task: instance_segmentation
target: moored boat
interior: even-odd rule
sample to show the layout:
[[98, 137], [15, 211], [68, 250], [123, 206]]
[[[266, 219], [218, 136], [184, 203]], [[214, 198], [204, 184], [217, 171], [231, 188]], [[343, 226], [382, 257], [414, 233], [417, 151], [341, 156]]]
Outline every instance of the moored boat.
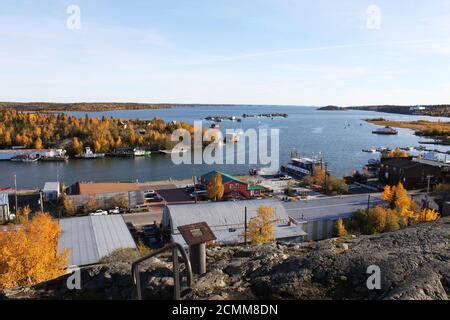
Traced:
[[105, 154], [103, 153], [94, 153], [89, 146], [85, 148], [85, 153], [82, 153], [75, 156], [76, 158], [83, 159], [91, 159], [104, 158], [105, 156]]
[[138, 148], [134, 148], [133, 151], [133, 155], [136, 157], [143, 156], [147, 155], [147, 152], [145, 150]]
[[398, 133], [399, 132], [395, 129], [389, 126], [385, 126], [387, 127], [377, 129], [372, 131], [373, 134], [388, 135], [397, 135]]
[[31, 155], [19, 155], [12, 158], [11, 161], [16, 162], [31, 163], [36, 162], [40, 159], [39, 158]]
[[54, 162], [61, 162], [68, 161], [70, 157], [63, 155], [60, 156], [45, 157], [41, 157], [40, 159], [41, 161]]
[[292, 157], [290, 161], [287, 165], [281, 166], [280, 171], [283, 173], [287, 173], [296, 177], [301, 177], [313, 175], [316, 169], [322, 167], [323, 163], [321, 159], [310, 158], [302, 157]]

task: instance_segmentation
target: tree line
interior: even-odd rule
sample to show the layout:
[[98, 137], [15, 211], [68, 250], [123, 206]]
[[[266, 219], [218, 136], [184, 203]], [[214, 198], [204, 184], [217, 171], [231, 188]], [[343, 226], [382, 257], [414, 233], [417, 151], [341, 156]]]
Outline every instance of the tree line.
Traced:
[[0, 148], [10, 148], [14, 146], [20, 146], [39, 149], [61, 147], [66, 149], [70, 155], [81, 153], [85, 147], [90, 147], [96, 152], [111, 152], [119, 148], [130, 147], [141, 147], [152, 150], [172, 148], [175, 143], [170, 140], [171, 135], [174, 130], [182, 128], [188, 130], [193, 134], [193, 127], [187, 122], [166, 122], [158, 117], [149, 121], [137, 120], [124, 120], [104, 117], [100, 118], [84, 117], [77, 117], [65, 114], [19, 112], [12, 110], [0, 111]]

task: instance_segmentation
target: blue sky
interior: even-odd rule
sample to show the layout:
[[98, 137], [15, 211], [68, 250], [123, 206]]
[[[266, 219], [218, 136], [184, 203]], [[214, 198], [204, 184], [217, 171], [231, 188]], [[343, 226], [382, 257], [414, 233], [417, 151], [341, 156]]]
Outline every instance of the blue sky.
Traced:
[[[327, 0], [305, 1], [297, 0], [200, 0], [94, 1], [0, 0], [0, 101], [50, 101], [59, 102], [96, 101], [196, 103], [292, 104], [297, 105], [424, 104], [450, 103], [450, 0], [392, 0], [388, 1], [342, 0]], [[81, 13], [81, 30], [71, 30], [66, 27], [68, 5], [78, 5]], [[374, 4], [381, 14], [374, 28], [372, 10]]]

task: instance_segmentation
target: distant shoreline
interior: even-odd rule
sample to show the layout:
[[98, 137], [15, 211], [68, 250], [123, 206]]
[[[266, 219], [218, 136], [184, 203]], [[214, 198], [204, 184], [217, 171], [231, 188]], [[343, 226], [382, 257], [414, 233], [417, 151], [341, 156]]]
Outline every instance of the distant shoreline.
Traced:
[[235, 107], [266, 106], [281, 107], [285, 106], [296, 107], [305, 107], [316, 108], [313, 106], [278, 105], [244, 104], [203, 104], [159, 103], [113, 103], [109, 102], [63, 103], [35, 102], [0, 102], [0, 111], [9, 110], [13, 110], [27, 112], [97, 112], [123, 110], [140, 110], [163, 109], [168, 109], [178, 107], [202, 107], [206, 106], [223, 107]]
[[409, 115], [444, 117], [450, 117], [450, 104], [436, 105], [420, 105], [426, 109], [420, 110], [415, 110], [413, 106], [386, 105], [354, 106], [340, 107], [331, 105], [325, 106], [290, 105], [256, 104], [220, 104], [190, 103], [186, 104], [178, 103], [134, 103], [126, 102], [122, 103], [118, 102], [91, 102], [69, 103], [31, 102], [0, 102], [0, 111], [7, 110], [12, 110], [28, 112], [98, 112], [122, 110], [141, 110], [168, 109], [178, 107], [202, 107], [206, 106], [221, 107], [251, 107], [255, 106], [278, 107], [308, 107], [326, 111], [338, 111], [357, 110]]
[[[354, 110], [372, 111], [377, 112], [411, 115], [422, 116], [447, 117], [450, 117], [450, 104], [443, 104], [441, 105], [427, 105], [413, 106], [385, 105], [361, 106], [344, 107], [347, 109]], [[419, 109], [423, 107], [425, 109]]]

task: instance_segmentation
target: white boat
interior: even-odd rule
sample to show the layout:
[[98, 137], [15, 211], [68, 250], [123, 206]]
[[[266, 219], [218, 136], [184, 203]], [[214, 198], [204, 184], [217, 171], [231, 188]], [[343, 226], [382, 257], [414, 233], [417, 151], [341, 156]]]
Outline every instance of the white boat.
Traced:
[[76, 158], [87, 159], [105, 158], [105, 154], [103, 153], [94, 153], [89, 146], [85, 148], [85, 153], [82, 153], [78, 155], [76, 155]]
[[302, 158], [296, 157], [292, 157], [290, 162], [287, 165], [281, 166], [281, 172], [290, 174], [294, 176], [301, 177], [306, 176], [313, 175], [317, 167], [322, 167], [322, 161], [321, 159], [301, 157]]
[[19, 155], [12, 158], [11, 161], [16, 162], [31, 163], [36, 162], [40, 159], [39, 158], [31, 155]]
[[133, 154], [135, 157], [144, 156], [148, 153], [145, 150], [137, 148], [134, 148], [133, 150]]
[[372, 131], [373, 134], [390, 135], [397, 135], [398, 133], [398, 131], [393, 128], [389, 126], [385, 126], [387, 127], [377, 129], [377, 130]]
[[378, 151], [374, 148], [368, 148], [370, 149], [365, 149], [361, 150], [364, 152], [371, 153], [375, 153]]

